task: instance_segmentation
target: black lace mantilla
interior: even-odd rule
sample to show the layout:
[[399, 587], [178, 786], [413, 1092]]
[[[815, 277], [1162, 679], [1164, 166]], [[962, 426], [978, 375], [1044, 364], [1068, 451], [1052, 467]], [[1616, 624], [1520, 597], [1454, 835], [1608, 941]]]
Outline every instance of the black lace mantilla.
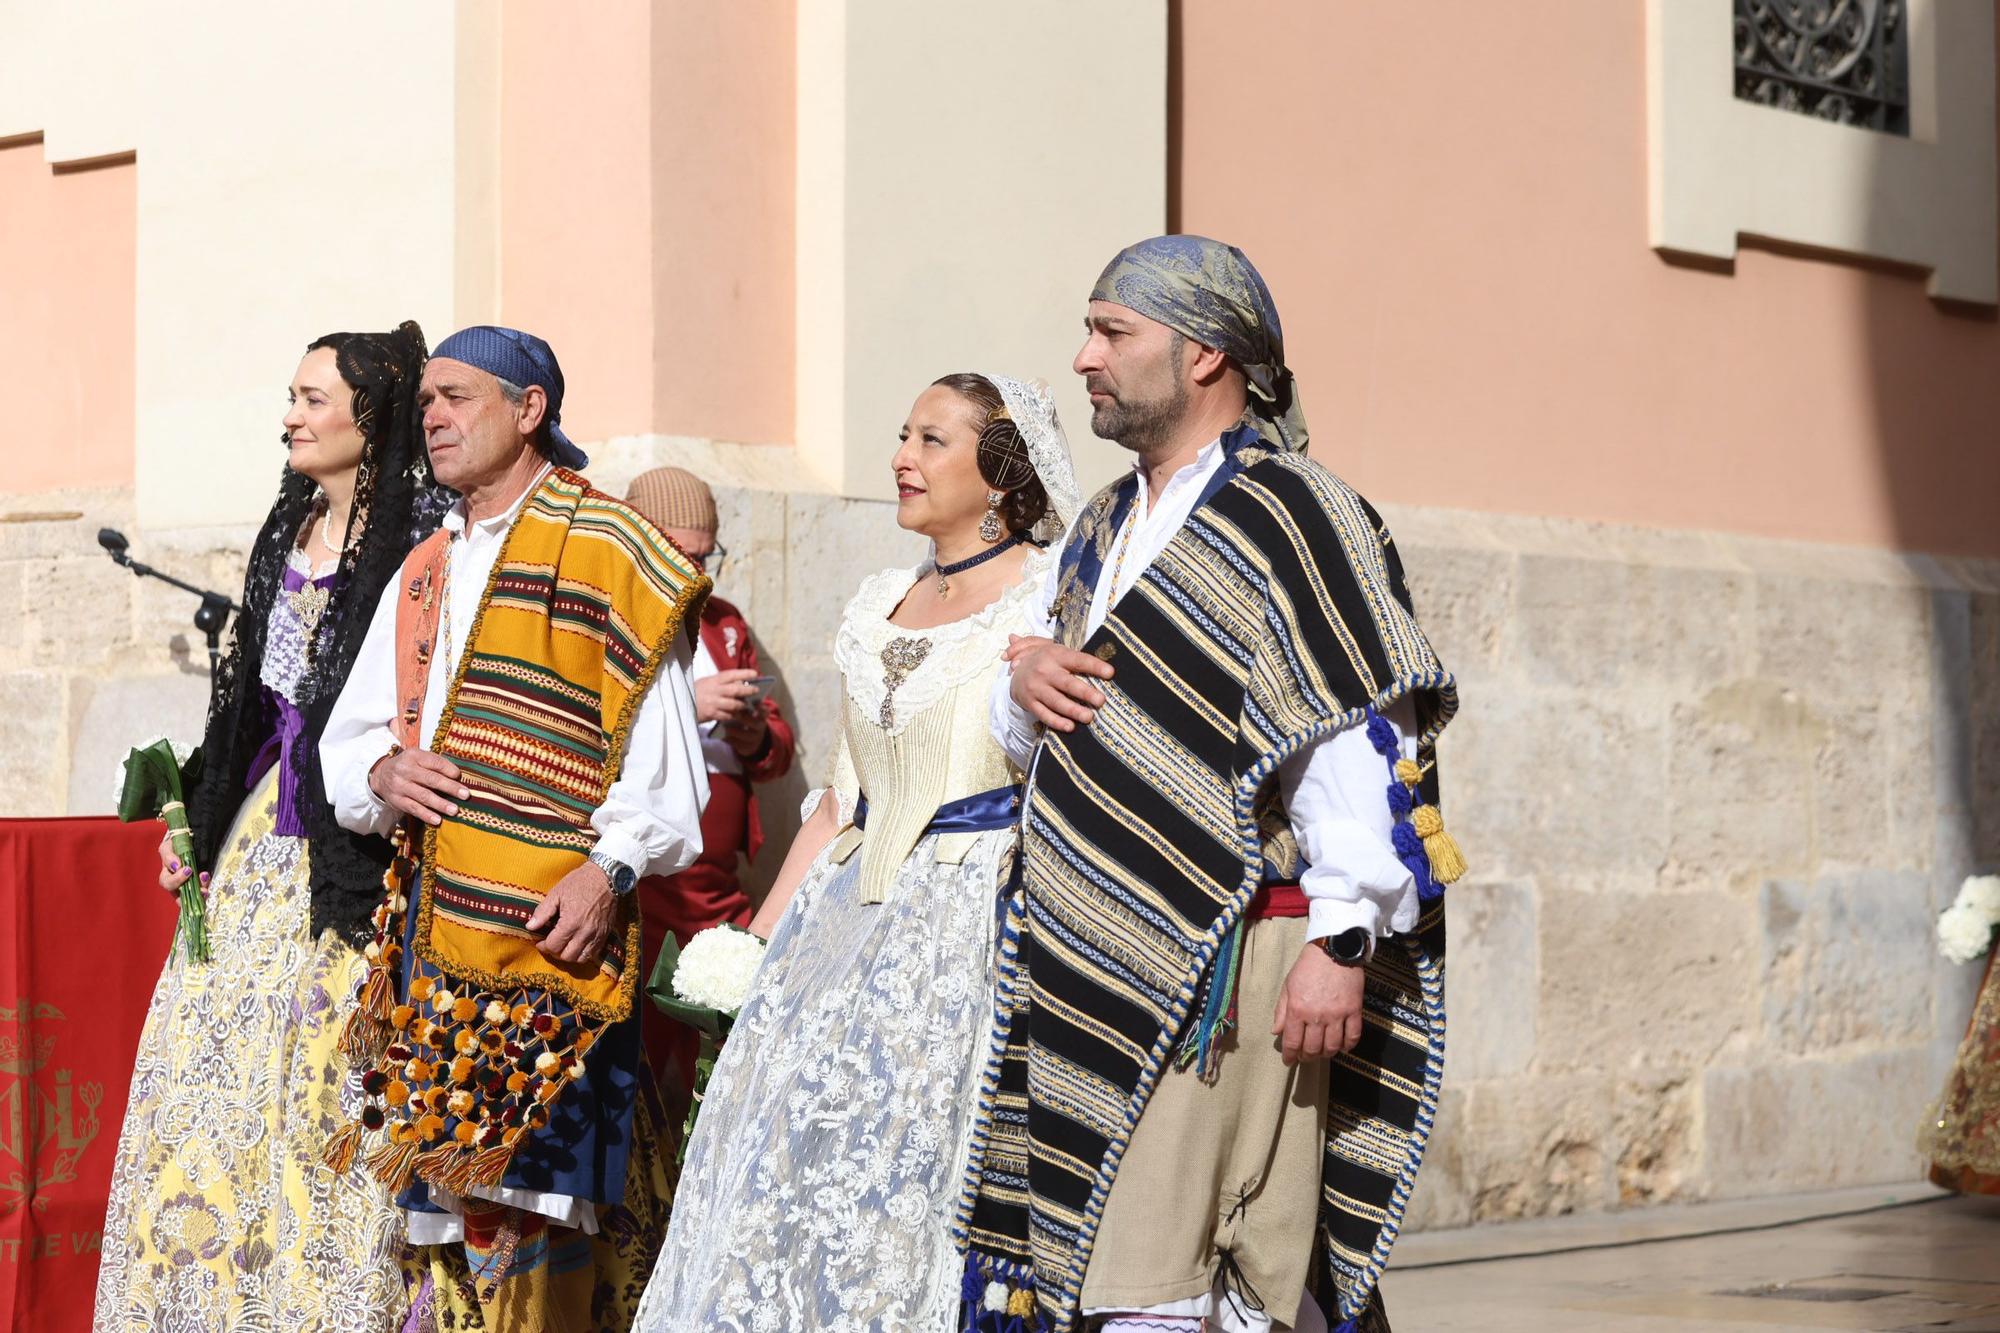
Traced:
[[[308, 645], [308, 667], [297, 700], [306, 725], [292, 756], [299, 812], [310, 840], [311, 928], [315, 937], [329, 927], [356, 944], [366, 942], [390, 849], [383, 838], [352, 834], [335, 823], [318, 757], [318, 739], [357, 656], [383, 589], [395, 578], [409, 548], [437, 527], [454, 496], [431, 481], [415, 398], [427, 351], [421, 328], [407, 321], [390, 333], [329, 333], [306, 349], [333, 348], [339, 373], [353, 392], [352, 413], [367, 442], [356, 479], [350, 522], [330, 600]], [[271, 732], [260, 681], [268, 618], [282, 586], [288, 554], [324, 510], [316, 482], [288, 468], [250, 554], [240, 613], [212, 683], [201, 779], [187, 799], [198, 865], [211, 868], [243, 799], [249, 767]]]

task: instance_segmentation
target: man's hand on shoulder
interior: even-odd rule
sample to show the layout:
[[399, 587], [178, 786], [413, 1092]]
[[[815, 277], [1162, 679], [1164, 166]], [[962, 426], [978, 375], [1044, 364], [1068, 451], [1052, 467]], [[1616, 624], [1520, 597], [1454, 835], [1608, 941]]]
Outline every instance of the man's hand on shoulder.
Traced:
[[1271, 1033], [1279, 1038], [1285, 1064], [1328, 1058], [1353, 1048], [1361, 1036], [1365, 968], [1336, 962], [1315, 943], [1308, 943], [1289, 973], [1280, 994]]
[[1015, 703], [1046, 728], [1065, 733], [1094, 720], [1095, 710], [1103, 706], [1105, 696], [1091, 679], [1110, 680], [1114, 673], [1110, 664], [1088, 653], [1068, 649], [1045, 637], [1011, 636], [1001, 659], [1012, 667], [1010, 690]]
[[615, 912], [615, 899], [604, 871], [588, 860], [564, 876], [546, 896], [525, 924], [530, 932], [548, 931], [537, 947], [547, 956], [571, 964], [586, 964], [599, 958], [607, 941]]
[[401, 813], [416, 817], [435, 827], [445, 817], [458, 814], [457, 801], [468, 799], [471, 793], [461, 782], [459, 769], [446, 758], [418, 748], [397, 751], [377, 762], [367, 775], [368, 786], [378, 799]]

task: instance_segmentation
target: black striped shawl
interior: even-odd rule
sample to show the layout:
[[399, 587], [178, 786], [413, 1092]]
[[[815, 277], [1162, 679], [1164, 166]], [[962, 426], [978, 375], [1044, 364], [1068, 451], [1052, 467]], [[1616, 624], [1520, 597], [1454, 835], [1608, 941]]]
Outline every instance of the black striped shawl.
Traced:
[[[1024, 877], [1003, 929], [999, 1013], [959, 1224], [968, 1256], [968, 1314], [985, 1327], [1005, 1288], [1009, 1319], [1040, 1308], [1027, 1327], [1070, 1329], [1105, 1200], [1131, 1133], [1182, 1031], [1203, 976], [1256, 887], [1271, 840], [1278, 764], [1301, 748], [1409, 694], [1417, 707], [1422, 763], [1456, 708], [1456, 689], [1414, 621], [1395, 550], [1374, 510], [1333, 475], [1302, 456], [1274, 450], [1245, 425], [1225, 436], [1226, 463], [1181, 530], [1082, 646], [1114, 663], [1105, 703], [1090, 726], [1044, 738], [1024, 806]], [[1364, 1035], [1355, 1051], [1332, 1062], [1320, 1233], [1311, 1289], [1333, 1325], [1354, 1318], [1367, 1307], [1399, 1225], [1436, 1102], [1442, 1069], [1444, 916], [1441, 896], [1430, 901], [1415, 934], [1384, 940], [1368, 973]], [[1129, 476], [1090, 503], [1065, 554], [1055, 610], [1059, 636], [1077, 647], [1093, 587], [1137, 487]]]

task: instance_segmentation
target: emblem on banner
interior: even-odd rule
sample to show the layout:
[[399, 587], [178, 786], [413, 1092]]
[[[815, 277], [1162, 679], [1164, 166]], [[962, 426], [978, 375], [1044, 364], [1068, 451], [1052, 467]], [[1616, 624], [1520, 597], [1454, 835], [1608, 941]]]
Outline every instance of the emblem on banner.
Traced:
[[79, 1161], [99, 1132], [98, 1108], [104, 1094], [101, 1082], [74, 1083], [71, 1069], [53, 1066], [59, 1033], [54, 1025], [67, 1021], [54, 1005], [22, 999], [12, 1008], [0, 1007], [0, 1217], [27, 1207], [38, 1211], [47, 1205], [41, 1191], [76, 1180]]

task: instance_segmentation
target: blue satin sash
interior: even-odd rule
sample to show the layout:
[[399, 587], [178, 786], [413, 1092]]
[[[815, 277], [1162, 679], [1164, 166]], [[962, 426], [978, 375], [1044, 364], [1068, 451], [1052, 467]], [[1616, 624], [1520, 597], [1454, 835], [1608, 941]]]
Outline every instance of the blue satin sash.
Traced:
[[[922, 832], [926, 835], [937, 833], [983, 832], [1013, 826], [1019, 818], [1022, 787], [1010, 785], [992, 789], [940, 805]], [[853, 819], [854, 826], [865, 831], [869, 803], [864, 793], [858, 800]]]

